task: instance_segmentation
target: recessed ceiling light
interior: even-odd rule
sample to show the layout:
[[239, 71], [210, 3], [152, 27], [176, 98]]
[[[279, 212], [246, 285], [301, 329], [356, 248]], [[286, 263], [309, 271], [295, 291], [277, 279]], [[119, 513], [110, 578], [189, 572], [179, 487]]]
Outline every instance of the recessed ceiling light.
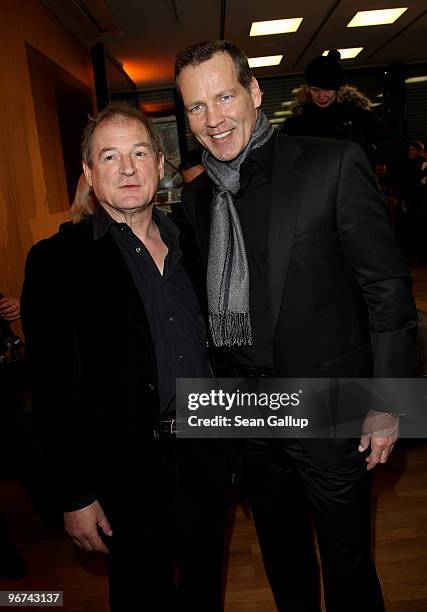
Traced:
[[296, 32], [304, 18], [292, 18], [290, 19], [280, 19], [265, 21], [252, 22], [250, 33], [250, 37], [286, 33]]
[[382, 92], [378, 94], [375, 96], [378, 98], [383, 98], [384, 96], [384, 94]]
[[293, 113], [289, 110], [287, 111], [285, 110], [283, 111], [278, 111], [274, 112], [274, 115], [277, 116], [283, 116], [290, 115]]
[[281, 123], [285, 121], [285, 120], [284, 116], [283, 118], [273, 118], [269, 120], [271, 124]]
[[379, 10], [359, 11], [355, 15], [347, 25], [347, 27], [358, 27], [379, 25], [392, 24], [407, 10], [406, 6], [401, 8], [395, 8]]
[[289, 106], [293, 104], [294, 100], [287, 100], [289, 101], [285, 101], [281, 103], [281, 106]]
[[376, 103], [372, 103], [371, 106], [373, 107], [377, 107], [381, 105], [383, 105], [383, 103], [381, 102], [374, 102]]
[[273, 56], [268, 56], [249, 58], [248, 62], [250, 67], [252, 68], [279, 65], [284, 55], [275, 55]]
[[[354, 48], [350, 48], [338, 49], [339, 52], [342, 60], [351, 59], [356, 57], [363, 49], [363, 47], [356, 47]], [[322, 54], [323, 56], [327, 56], [329, 52], [329, 50], [325, 50]]]
[[415, 77], [410, 77], [406, 79], [405, 78], [405, 83], [407, 84], [424, 82], [427, 81], [427, 76], [417, 76]]

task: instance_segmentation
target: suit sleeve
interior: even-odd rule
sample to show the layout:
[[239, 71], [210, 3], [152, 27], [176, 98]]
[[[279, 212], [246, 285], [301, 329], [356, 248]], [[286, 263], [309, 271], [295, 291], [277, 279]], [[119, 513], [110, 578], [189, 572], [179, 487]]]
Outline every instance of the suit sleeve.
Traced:
[[74, 510], [89, 504], [96, 499], [91, 490], [90, 469], [85, 460], [85, 433], [81, 417], [81, 400], [79, 390], [79, 360], [70, 295], [63, 263], [64, 258], [53, 248], [50, 239], [36, 244], [28, 254], [21, 300], [22, 320], [26, 343], [26, 362], [31, 386], [33, 403], [33, 415], [39, 434], [43, 453], [50, 478], [63, 510]]
[[347, 144], [343, 150], [339, 175], [337, 217], [340, 239], [344, 254], [354, 273], [369, 311], [371, 343], [374, 360], [374, 377], [410, 377], [415, 374], [417, 317], [416, 310], [411, 288], [411, 278], [401, 250], [396, 240], [373, 175], [365, 156], [356, 144]]

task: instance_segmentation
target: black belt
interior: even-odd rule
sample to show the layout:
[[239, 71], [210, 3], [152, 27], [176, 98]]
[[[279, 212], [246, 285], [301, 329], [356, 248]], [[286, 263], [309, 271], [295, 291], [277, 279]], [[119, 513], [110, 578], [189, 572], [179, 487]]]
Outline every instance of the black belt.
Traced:
[[242, 377], [249, 378], [265, 378], [263, 377], [270, 378], [276, 376], [276, 370], [271, 368], [263, 368], [252, 366], [246, 366], [234, 363], [235, 374]]
[[174, 418], [164, 418], [160, 419], [160, 432], [164, 434], [175, 435], [176, 431], [176, 419]]

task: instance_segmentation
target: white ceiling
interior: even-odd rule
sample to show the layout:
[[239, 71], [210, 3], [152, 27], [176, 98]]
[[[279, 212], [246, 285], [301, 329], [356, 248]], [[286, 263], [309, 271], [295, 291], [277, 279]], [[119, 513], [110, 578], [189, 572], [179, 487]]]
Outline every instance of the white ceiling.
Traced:
[[[361, 0], [360, 5], [349, 0], [107, 0], [40, 0], [43, 5], [77, 37], [89, 47], [101, 41], [115, 58], [120, 61], [141, 90], [173, 85], [174, 54], [188, 45], [203, 40], [220, 38], [223, 26], [224, 37], [237, 43], [250, 56], [283, 54], [284, 58], [278, 67], [254, 69], [257, 77], [301, 73], [310, 60], [330, 48], [365, 47], [358, 57], [344, 62], [345, 67], [385, 64], [396, 62], [414, 62], [427, 60], [427, 0]], [[346, 28], [347, 24], [357, 11], [408, 6], [408, 10], [394, 24], [374, 27]], [[303, 22], [296, 33], [248, 38], [252, 21], [287, 18], [303, 16]], [[103, 27], [108, 33], [99, 33]]]

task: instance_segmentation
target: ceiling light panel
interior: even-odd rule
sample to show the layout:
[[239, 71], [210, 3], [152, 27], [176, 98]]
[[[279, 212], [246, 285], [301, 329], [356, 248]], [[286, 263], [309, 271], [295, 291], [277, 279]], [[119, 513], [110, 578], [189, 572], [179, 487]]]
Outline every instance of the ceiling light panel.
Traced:
[[290, 19], [281, 19], [265, 21], [252, 22], [250, 33], [250, 37], [269, 35], [296, 32], [304, 18], [292, 18]]
[[427, 76], [418, 76], [414, 77], [410, 77], [405, 79], [405, 83], [408, 84], [414, 83], [427, 82]]
[[[349, 48], [339, 49], [338, 50], [341, 56], [341, 60], [351, 59], [356, 57], [363, 49], [363, 47], [357, 47], [353, 48]], [[323, 56], [327, 56], [329, 52], [329, 50], [325, 50], [322, 54]]]
[[380, 25], [393, 24], [407, 9], [407, 7], [403, 7], [399, 8], [395, 8], [379, 10], [359, 11], [355, 15], [347, 25], [347, 27], [359, 27]]
[[274, 66], [279, 65], [284, 55], [275, 55], [273, 56], [268, 56], [249, 58], [248, 61], [251, 68], [263, 67], [268, 66]]

